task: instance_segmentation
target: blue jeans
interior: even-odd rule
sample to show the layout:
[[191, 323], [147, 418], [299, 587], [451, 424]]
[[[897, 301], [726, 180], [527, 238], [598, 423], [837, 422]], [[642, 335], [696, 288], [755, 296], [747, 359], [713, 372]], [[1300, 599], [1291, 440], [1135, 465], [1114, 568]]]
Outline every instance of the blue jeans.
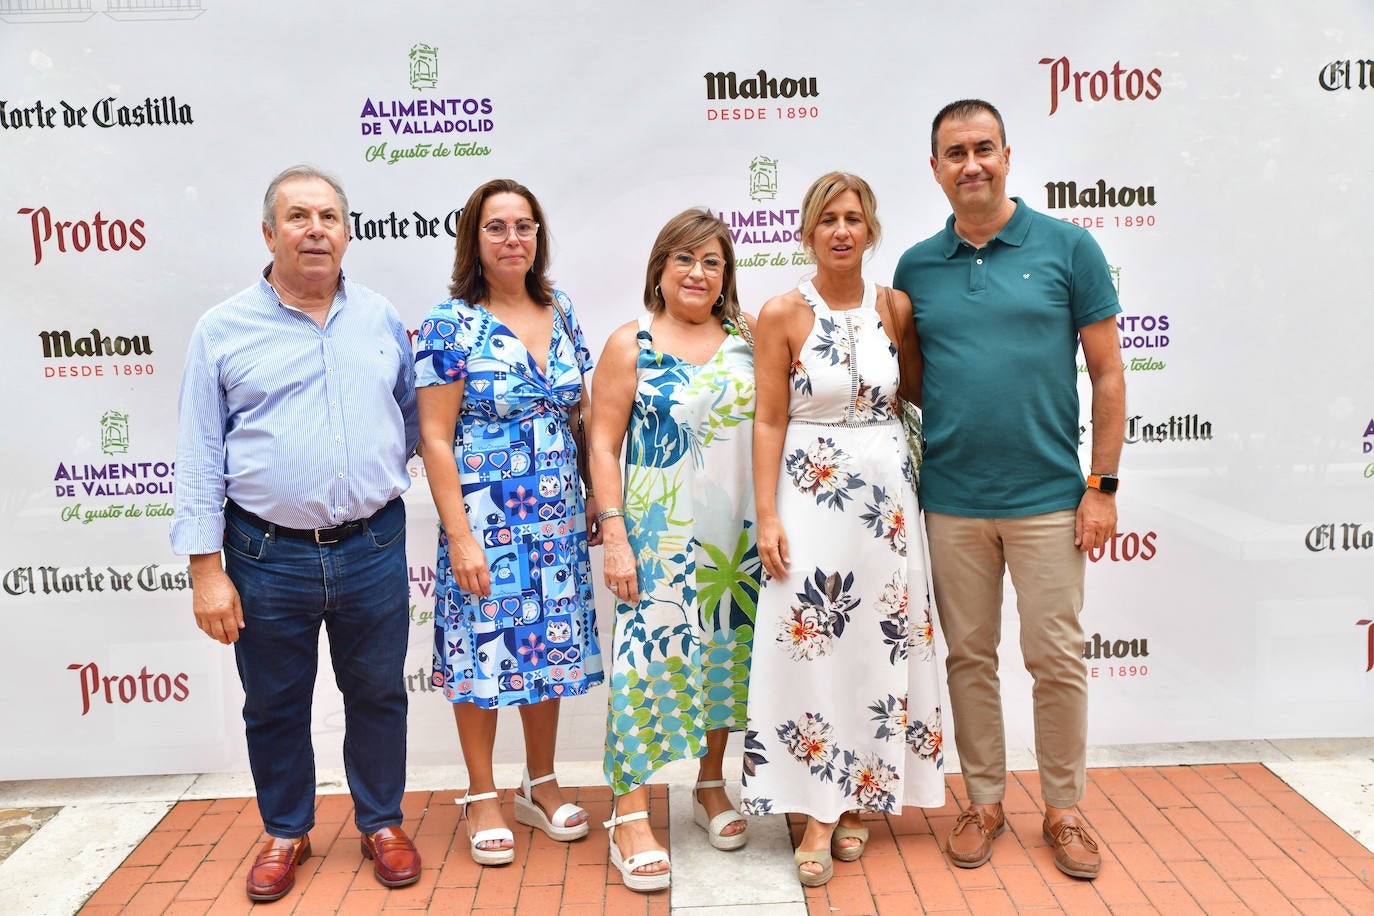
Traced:
[[402, 822], [401, 801], [405, 783], [407, 696], [403, 676], [409, 629], [404, 505], [398, 498], [350, 538], [328, 545], [276, 536], [274, 532], [226, 513], [224, 549], [226, 571], [240, 594], [245, 624], [235, 645], [236, 662], [245, 697], [243, 711], [250, 762], [265, 830], [270, 836], [292, 838], [306, 834], [314, 826], [315, 768], [311, 732], [311, 701], [317, 670], [320, 625], [326, 626], [336, 683], [344, 700], [345, 728], [343, 757], [358, 829], [367, 834]]

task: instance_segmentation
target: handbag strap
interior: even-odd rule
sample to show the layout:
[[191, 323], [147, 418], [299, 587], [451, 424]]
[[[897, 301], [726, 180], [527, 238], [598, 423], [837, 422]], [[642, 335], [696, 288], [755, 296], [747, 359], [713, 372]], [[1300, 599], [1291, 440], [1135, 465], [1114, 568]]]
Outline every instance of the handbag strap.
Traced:
[[[891, 291], [890, 287], [881, 287], [881, 294], [883, 303], [886, 307], [886, 312], [890, 316], [897, 339], [893, 342], [897, 352], [899, 367], [899, 393], [903, 387], [908, 387], [912, 384], [910, 359], [907, 349], [904, 345], [907, 338], [907, 322], [913, 320], [911, 315], [899, 315], [893, 306]], [[901, 385], [900, 381], [906, 381], [905, 385]]]
[[[564, 327], [573, 351], [575, 364], [577, 361], [577, 355], [576, 340], [568, 316], [555, 294], [553, 301], [553, 305]], [[579, 363], [579, 373], [581, 381], [581, 393], [579, 397], [579, 417], [580, 415], [580, 403], [585, 397], [586, 390], [585, 375]]]

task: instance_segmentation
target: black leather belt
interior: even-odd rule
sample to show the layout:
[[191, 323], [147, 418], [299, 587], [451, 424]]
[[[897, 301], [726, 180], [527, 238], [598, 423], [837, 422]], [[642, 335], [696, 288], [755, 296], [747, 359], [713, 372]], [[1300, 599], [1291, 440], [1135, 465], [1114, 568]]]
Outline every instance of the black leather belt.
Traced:
[[339, 525], [315, 529], [295, 529], [272, 523], [245, 509], [231, 499], [226, 500], [225, 511], [264, 530], [271, 535], [300, 540], [310, 541], [320, 545], [327, 545], [340, 542], [362, 531], [368, 523], [374, 520], [392, 506], [401, 497], [397, 497], [367, 519], [349, 521]]

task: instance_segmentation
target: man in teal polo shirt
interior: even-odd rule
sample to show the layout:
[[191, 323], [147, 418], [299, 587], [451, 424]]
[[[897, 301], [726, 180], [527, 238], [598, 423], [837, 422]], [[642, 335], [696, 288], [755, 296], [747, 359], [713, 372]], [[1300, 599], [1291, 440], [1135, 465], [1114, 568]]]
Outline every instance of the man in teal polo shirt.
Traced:
[[[954, 825], [946, 846], [952, 864], [972, 869], [990, 860], [993, 838], [1005, 829], [1005, 738], [997, 667], [1004, 571], [1010, 571], [1017, 598], [1023, 658], [1032, 676], [1036, 749], [1045, 813], [1043, 829], [1061, 872], [1091, 879], [1100, 871], [1101, 852], [1076, 810], [1085, 788], [1087, 688], [1081, 613], [1086, 552], [1107, 543], [1115, 533], [1117, 472], [1124, 431], [1124, 382], [1115, 317], [1121, 310], [1102, 251], [1086, 230], [1039, 213], [1005, 192], [1010, 155], [1001, 114], [988, 102], [964, 99], [943, 108], [932, 122], [932, 169], [954, 211], [942, 231], [909, 249], [899, 262], [893, 284], [912, 300], [921, 354], [926, 452], [921, 479], [935, 597], [948, 650], [947, 670], [957, 746], [970, 804]], [[1080, 340], [1092, 389], [1092, 467], [1086, 482], [1077, 456], [1080, 431], [1076, 354]]]

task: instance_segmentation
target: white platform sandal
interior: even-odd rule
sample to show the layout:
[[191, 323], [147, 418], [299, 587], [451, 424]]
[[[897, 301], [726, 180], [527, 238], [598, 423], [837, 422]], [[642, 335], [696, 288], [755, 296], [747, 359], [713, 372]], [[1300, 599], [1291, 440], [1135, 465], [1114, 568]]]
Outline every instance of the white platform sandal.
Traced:
[[[508, 828], [493, 828], [472, 833], [470, 819], [468, 825], [468, 834], [471, 856], [476, 863], [482, 865], [504, 865], [513, 862], [515, 854], [513, 832]], [[470, 802], [499, 798], [499, 793], [493, 792], [470, 794], [454, 800], [464, 807], [460, 819], [465, 818], [467, 805]], [[481, 848], [478, 844], [492, 841], [503, 841], [511, 843], [510, 848]]]
[[518, 823], [540, 829], [555, 841], [569, 842], [585, 837], [589, 831], [589, 822], [585, 818], [581, 823], [569, 826], [568, 822], [579, 813], [586, 815], [585, 809], [571, 803], [564, 803], [553, 814], [552, 818], [548, 817], [534, 800], [532, 794], [532, 787], [556, 779], [553, 773], [532, 780], [526, 769], [522, 776], [520, 793], [515, 795], [515, 818]]
[[736, 834], [728, 835], [722, 833], [725, 827], [732, 823], [745, 820], [744, 816], [732, 807], [709, 819], [705, 807], [698, 799], [698, 790], [705, 788], [723, 788], [726, 784], [724, 780], [697, 781], [692, 794], [693, 802], [693, 821], [707, 832], [710, 845], [719, 850], [728, 851], [740, 849], [747, 844], [747, 820], [745, 829]]
[[[654, 850], [638, 853], [623, 859], [614, 837], [615, 827], [628, 822], [648, 818], [648, 811], [642, 811], [613, 817], [602, 825], [608, 830], [610, 861], [621, 873], [625, 886], [631, 890], [639, 892], [646, 892], [662, 890], [668, 888], [671, 882], [671, 866], [668, 854], [662, 850]], [[651, 874], [647, 875], [635, 874], [635, 870], [657, 862], [669, 863], [669, 869], [659, 874]]]

